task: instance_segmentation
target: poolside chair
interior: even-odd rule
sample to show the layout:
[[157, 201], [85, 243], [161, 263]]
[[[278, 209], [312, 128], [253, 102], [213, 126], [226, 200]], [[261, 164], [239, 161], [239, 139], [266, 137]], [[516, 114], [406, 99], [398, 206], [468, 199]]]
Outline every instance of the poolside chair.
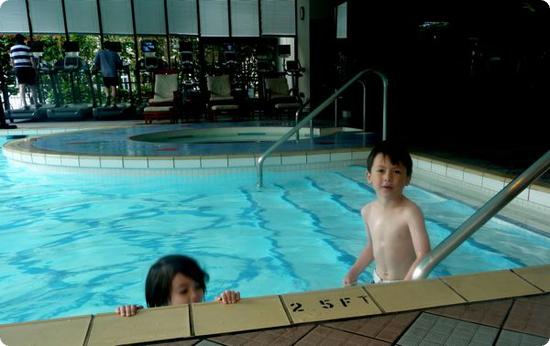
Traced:
[[297, 95], [292, 94], [285, 76], [281, 76], [279, 77], [265, 78], [265, 84], [267, 107], [268, 107], [267, 111], [271, 114], [281, 117], [284, 115], [291, 116], [302, 104], [301, 98]]
[[226, 75], [214, 76], [207, 76], [208, 99], [207, 110], [207, 117], [211, 120], [216, 121], [219, 114], [227, 114], [238, 115], [241, 110], [241, 102], [234, 94], [232, 90], [229, 75], [225, 74]]
[[178, 113], [177, 110], [177, 101], [180, 100], [178, 86], [178, 74], [174, 71], [168, 70], [160, 72], [155, 75], [155, 86], [153, 98], [148, 99], [148, 104], [144, 109], [144, 117], [145, 123], [150, 123], [154, 120], [170, 119], [172, 122], [176, 122]]

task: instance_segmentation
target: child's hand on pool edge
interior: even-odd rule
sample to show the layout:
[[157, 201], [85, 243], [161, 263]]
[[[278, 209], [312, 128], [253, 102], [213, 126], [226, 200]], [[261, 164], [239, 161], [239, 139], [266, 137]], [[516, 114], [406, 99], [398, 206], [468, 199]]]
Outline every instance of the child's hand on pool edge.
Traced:
[[241, 300], [240, 299], [240, 292], [236, 291], [228, 290], [223, 291], [220, 295], [216, 297], [216, 301], [217, 301], [223, 304], [231, 304], [236, 303]]
[[117, 307], [116, 312], [119, 315], [123, 317], [128, 317], [133, 316], [137, 314], [138, 310], [143, 309], [143, 306], [139, 305], [123, 305], [125, 306], [121, 306]]

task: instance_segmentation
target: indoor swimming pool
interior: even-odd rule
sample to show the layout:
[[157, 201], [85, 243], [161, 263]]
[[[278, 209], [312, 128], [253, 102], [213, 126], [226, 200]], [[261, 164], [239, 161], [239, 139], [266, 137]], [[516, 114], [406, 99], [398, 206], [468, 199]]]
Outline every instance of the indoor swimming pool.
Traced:
[[[196, 258], [211, 276], [206, 299], [210, 300], [223, 289], [237, 289], [246, 297], [340, 287], [342, 279], [365, 243], [365, 232], [359, 213], [360, 207], [374, 198], [373, 191], [364, 182], [364, 167], [355, 166], [298, 172], [271, 173], [266, 176], [265, 187], [258, 191], [254, 172], [201, 177], [100, 175], [77, 173], [42, 172], [38, 169], [8, 164], [4, 156], [0, 155], [0, 299], [0, 324], [114, 311], [117, 305], [133, 303], [144, 304], [144, 280], [150, 264], [165, 254], [182, 253]], [[530, 266], [550, 263], [550, 238], [495, 217], [434, 270], [431, 276], [438, 276]], [[410, 185], [405, 194], [419, 204], [425, 215], [433, 248], [475, 211], [468, 206]], [[369, 283], [372, 276], [366, 271], [359, 279]], [[0, 136], [0, 146], [7, 140]]]

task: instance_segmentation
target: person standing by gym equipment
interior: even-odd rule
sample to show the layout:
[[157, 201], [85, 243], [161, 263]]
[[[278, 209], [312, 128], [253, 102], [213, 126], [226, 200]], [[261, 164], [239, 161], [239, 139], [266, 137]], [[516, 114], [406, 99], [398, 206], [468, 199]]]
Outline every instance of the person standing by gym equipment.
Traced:
[[122, 62], [119, 55], [112, 49], [112, 42], [105, 42], [104, 49], [100, 50], [95, 57], [94, 68], [96, 70], [100, 70], [103, 76], [104, 90], [107, 99], [104, 107], [110, 106], [112, 101], [114, 107], [116, 107], [116, 89], [118, 85], [118, 78], [117, 69], [122, 68]]
[[19, 87], [19, 94], [25, 109], [30, 108], [26, 101], [25, 90], [26, 86], [30, 87], [32, 99], [31, 98], [30, 103], [34, 103], [36, 107], [40, 107], [40, 105], [37, 101], [36, 84], [36, 73], [34, 67], [30, 48], [25, 43], [25, 37], [21, 34], [17, 34], [15, 37], [16, 44], [10, 48], [10, 57], [12, 66], [14, 67]]

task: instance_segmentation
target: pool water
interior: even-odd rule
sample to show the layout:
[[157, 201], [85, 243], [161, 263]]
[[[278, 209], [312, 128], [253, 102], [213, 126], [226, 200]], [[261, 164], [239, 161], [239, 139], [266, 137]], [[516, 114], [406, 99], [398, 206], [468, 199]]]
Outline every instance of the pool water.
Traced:
[[[365, 243], [365, 233], [358, 209], [374, 198], [373, 191], [364, 182], [364, 167], [355, 166], [325, 171], [274, 173], [265, 171], [265, 188], [258, 190], [254, 173], [232, 174], [214, 177], [150, 176], [117, 176], [65, 173], [50, 173], [9, 164], [0, 156], [0, 324], [113, 311], [118, 304], [144, 304], [144, 282], [148, 268], [160, 256], [173, 253], [187, 254], [197, 259], [210, 275], [206, 300], [210, 300], [223, 289], [237, 289], [246, 297], [340, 287], [342, 279]], [[499, 219], [493, 219], [434, 270], [431, 276], [476, 272], [550, 263], [550, 239]], [[440, 242], [475, 211], [468, 206], [412, 186], [406, 188], [406, 195], [419, 204], [425, 214], [432, 247]], [[365, 283], [372, 279], [367, 270], [359, 279]]]

